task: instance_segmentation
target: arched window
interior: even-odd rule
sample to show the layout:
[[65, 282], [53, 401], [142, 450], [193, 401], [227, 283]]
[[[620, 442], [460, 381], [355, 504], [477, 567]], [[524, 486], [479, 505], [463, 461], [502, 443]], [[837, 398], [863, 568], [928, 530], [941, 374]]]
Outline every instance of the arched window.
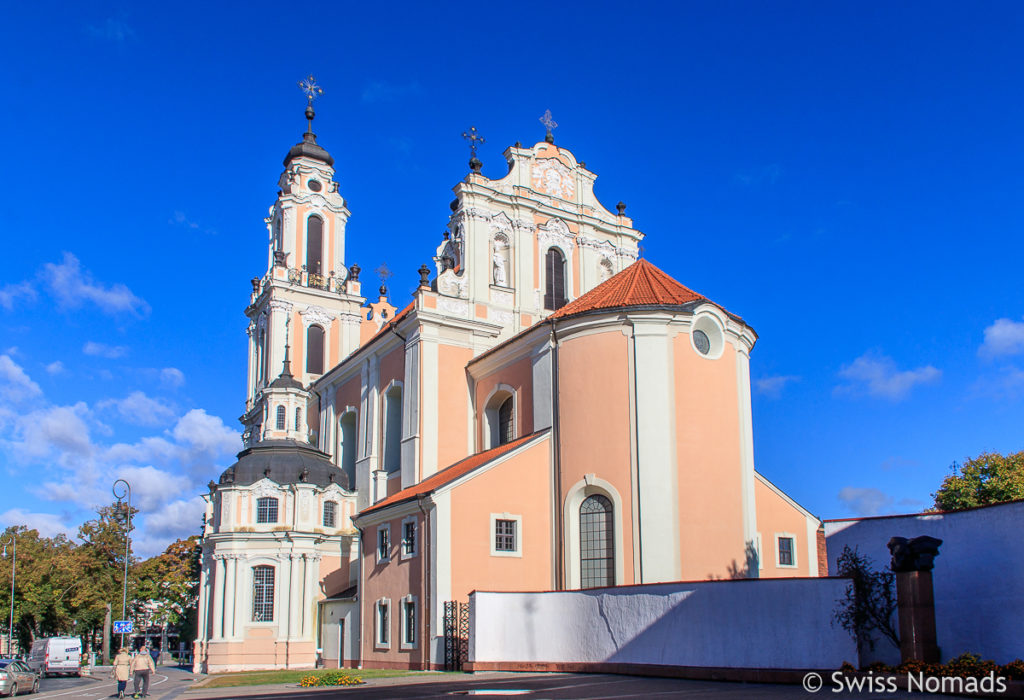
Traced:
[[336, 515], [337, 503], [333, 501], [325, 501], [323, 508], [323, 520], [322, 518], [323, 527], [330, 528], [336, 527]]
[[257, 513], [256, 522], [261, 524], [274, 523], [278, 522], [278, 499], [271, 497], [262, 497], [257, 500]]
[[276, 430], [282, 431], [286, 429], [286, 411], [285, 407], [279, 405], [276, 410]]
[[283, 241], [282, 239], [281, 220], [279, 217], [274, 220], [274, 250], [278, 251], [282, 250]]
[[595, 494], [585, 499], [580, 507], [580, 560], [581, 588], [588, 588], [615, 585], [614, 523], [613, 507], [610, 500], [603, 495]]
[[509, 443], [515, 438], [514, 427], [514, 398], [510, 396], [501, 404], [498, 410], [498, 444], [501, 445]]
[[294, 431], [300, 431], [301, 421], [301, 408], [297, 407], [295, 410]]
[[349, 489], [353, 490], [355, 486], [356, 438], [356, 412], [350, 411], [341, 416], [339, 428], [339, 435], [340, 439], [338, 465], [347, 476]]
[[265, 347], [266, 341], [265, 336], [265, 332], [262, 328], [259, 332], [256, 348], [256, 360], [257, 384], [262, 384], [265, 377]]
[[309, 217], [307, 224], [306, 251], [306, 270], [310, 273], [321, 274], [323, 238], [323, 220], [318, 216], [314, 215]]
[[321, 374], [324, 372], [324, 343], [325, 333], [323, 327], [313, 324], [307, 329], [306, 338], [306, 373]]
[[383, 462], [385, 470], [389, 473], [398, 472], [401, 466], [402, 386], [394, 385], [385, 393], [383, 419], [384, 423]]
[[253, 611], [252, 618], [254, 622], [271, 622], [274, 618], [274, 582], [275, 574], [274, 567], [265, 565], [253, 567]]
[[568, 303], [565, 294], [565, 259], [560, 250], [553, 247], [548, 249], [545, 260], [546, 288], [544, 303], [545, 309], [556, 310]]

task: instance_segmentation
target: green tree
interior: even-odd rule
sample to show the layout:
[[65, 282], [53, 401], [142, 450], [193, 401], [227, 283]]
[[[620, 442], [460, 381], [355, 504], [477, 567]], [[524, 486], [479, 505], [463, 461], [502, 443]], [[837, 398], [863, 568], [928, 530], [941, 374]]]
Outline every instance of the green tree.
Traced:
[[1024, 498], [1024, 450], [1013, 454], [983, 453], [976, 457], [967, 459], [962, 466], [954, 462], [951, 468], [952, 473], [945, 478], [937, 492], [933, 494], [936, 510], [947, 511], [1009, 501]]
[[196, 535], [173, 543], [163, 553], [139, 563], [134, 571], [138, 586], [136, 597], [137, 613], [164, 627], [169, 624], [174, 625], [187, 634], [198, 603], [198, 592], [200, 573], [200, 537]]

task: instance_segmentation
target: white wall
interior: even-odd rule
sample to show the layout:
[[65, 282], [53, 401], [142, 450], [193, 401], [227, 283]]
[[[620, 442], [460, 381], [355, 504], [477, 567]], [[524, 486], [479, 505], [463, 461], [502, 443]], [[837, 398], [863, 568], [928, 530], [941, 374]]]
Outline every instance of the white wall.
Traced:
[[578, 591], [534, 593], [498, 593], [478, 592], [471, 594], [470, 660], [478, 662], [598, 662], [710, 667], [794, 669], [835, 669], [845, 661], [857, 664], [857, 651], [852, 639], [845, 631], [830, 624], [835, 603], [844, 593], [847, 580], [822, 578], [673, 583]]
[[1024, 501], [946, 514], [924, 514], [847, 520], [825, 521], [825, 528], [830, 575], [835, 575], [837, 559], [845, 545], [858, 548], [859, 552], [873, 559], [877, 570], [888, 570], [890, 559], [887, 543], [894, 536], [912, 538], [923, 534], [943, 539], [933, 572], [937, 640], [944, 662], [967, 651], [1003, 664], [1024, 656], [1024, 537]]

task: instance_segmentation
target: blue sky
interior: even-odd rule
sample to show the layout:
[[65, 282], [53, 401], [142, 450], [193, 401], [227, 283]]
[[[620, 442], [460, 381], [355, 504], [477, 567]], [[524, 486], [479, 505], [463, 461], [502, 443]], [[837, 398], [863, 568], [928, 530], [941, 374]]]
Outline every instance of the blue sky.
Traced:
[[349, 202], [348, 260], [370, 271], [385, 261], [394, 272], [391, 295], [401, 307], [445, 227], [452, 187], [468, 172], [462, 131], [475, 124], [488, 141], [479, 149], [486, 175], [504, 175], [503, 148], [543, 138], [539, 117], [548, 108], [559, 123], [556, 139], [599, 175], [595, 192], [609, 207], [621, 199], [646, 237], [644, 255], [683, 283], [744, 317], [761, 335], [752, 357], [756, 468], [822, 518], [923, 509], [953, 462], [984, 451], [1024, 449], [1024, 302], [1020, 279], [1024, 130], [1023, 6], [1015, 3], [690, 3], [610, 3], [483, 5], [327, 3], [321, 8], [262, 3], [38, 3], [10, 5], [0, 28], [5, 164], [0, 174], [3, 244], [0, 265], [0, 524], [28, 523], [47, 533], [76, 530], [119, 475], [131, 479], [142, 507], [138, 551], [148, 555], [200, 526], [197, 495], [237, 452], [245, 386], [245, 308], [250, 278], [266, 271], [264, 217], [275, 196], [283, 156], [305, 129], [297, 81], [312, 71], [327, 93], [317, 104], [319, 141], [335, 156], [340, 190]]

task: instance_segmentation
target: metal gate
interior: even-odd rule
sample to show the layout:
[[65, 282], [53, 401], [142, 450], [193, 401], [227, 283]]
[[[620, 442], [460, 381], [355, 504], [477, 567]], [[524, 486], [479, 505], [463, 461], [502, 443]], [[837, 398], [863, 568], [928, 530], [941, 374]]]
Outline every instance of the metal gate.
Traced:
[[469, 604], [455, 601], [446, 601], [444, 608], [445, 671], [461, 671], [468, 657], [469, 617]]

